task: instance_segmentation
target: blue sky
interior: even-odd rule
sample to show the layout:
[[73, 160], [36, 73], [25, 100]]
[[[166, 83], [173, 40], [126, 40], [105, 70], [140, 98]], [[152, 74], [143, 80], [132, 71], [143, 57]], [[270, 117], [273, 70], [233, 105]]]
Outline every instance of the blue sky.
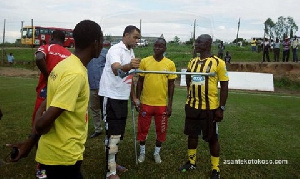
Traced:
[[[193, 31], [193, 23], [196, 18], [196, 36], [205, 33], [212, 35], [214, 39], [219, 39], [225, 41], [231, 41], [236, 38], [238, 20], [240, 17], [241, 21], [239, 36], [246, 39], [263, 36], [263, 24], [266, 19], [269, 18], [276, 22], [279, 16], [292, 17], [300, 28], [300, 8], [294, 9], [299, 4], [298, 0], [221, 0], [150, 0], [88, 0], [84, 1], [74, 0], [53, 0], [49, 1], [31, 0], [18, 0], [16, 1], [0, 1], [0, 39], [2, 44], [4, 24], [4, 19], [6, 19], [6, 32], [5, 41], [14, 42], [16, 38], [20, 38], [21, 21], [24, 21], [24, 25], [30, 25], [32, 18], [34, 21], [34, 25], [72, 28], [80, 21], [86, 19], [90, 19], [95, 21], [100, 24], [103, 30], [104, 34], [115, 35], [122, 35], [124, 28], [128, 25], [133, 25], [140, 26], [140, 18], [142, 21], [142, 36], [148, 36], [157, 37], [163, 34], [168, 41], [177, 36], [183, 41], [189, 40]], [[299, 32], [295, 33], [300, 36]]]

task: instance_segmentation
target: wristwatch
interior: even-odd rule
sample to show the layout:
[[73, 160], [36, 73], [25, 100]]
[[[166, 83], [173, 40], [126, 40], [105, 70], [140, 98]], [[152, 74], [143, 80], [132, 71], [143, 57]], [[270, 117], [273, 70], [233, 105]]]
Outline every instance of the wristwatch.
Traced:
[[225, 111], [225, 106], [220, 106], [219, 108], [223, 111]]

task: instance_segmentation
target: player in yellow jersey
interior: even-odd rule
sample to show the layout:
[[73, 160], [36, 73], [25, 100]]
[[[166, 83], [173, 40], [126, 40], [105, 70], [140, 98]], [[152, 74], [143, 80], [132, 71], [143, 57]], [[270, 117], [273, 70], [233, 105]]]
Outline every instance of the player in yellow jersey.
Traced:
[[[137, 85], [137, 98], [140, 98], [142, 104], [139, 112], [138, 123], [138, 139], [140, 142], [140, 155], [138, 159], [140, 163], [144, 162], [145, 158], [145, 146], [146, 140], [150, 126], [152, 117], [153, 116], [155, 117], [156, 135], [156, 144], [154, 154], [154, 159], [156, 163], [161, 163], [160, 151], [162, 143], [166, 140], [167, 125], [168, 119], [171, 115], [172, 109], [172, 105], [174, 90], [174, 82], [177, 75], [175, 74], [139, 74], [139, 77]], [[163, 55], [166, 50], [166, 41], [162, 38], [158, 38], [154, 45], [154, 55], [142, 59], [139, 69], [145, 71], [171, 71], [175, 72], [176, 70], [174, 62], [167, 58], [163, 56]]]
[[256, 52], [256, 50], [257, 42], [255, 38], [254, 37], [251, 41], [251, 50], [252, 52]]
[[[211, 49], [212, 39], [210, 35], [206, 34], [201, 34], [195, 42], [195, 49], [197, 53], [200, 53], [200, 57], [196, 57], [189, 62], [187, 70], [189, 72], [202, 72], [206, 73], [211, 72], [215, 72], [216, 76], [211, 77], [198, 75], [186, 75], [186, 79], [188, 94], [185, 107], [186, 116], [185, 123], [184, 134], [188, 135], [188, 162], [181, 167], [179, 171], [184, 172], [196, 168], [196, 151], [198, 143], [198, 136], [202, 134], [202, 138], [207, 142], [208, 142], [211, 156], [212, 171], [211, 172], [211, 178], [220, 178], [219, 159], [220, 148], [218, 140], [218, 124], [223, 118], [223, 114], [228, 94], [228, 83], [229, 79], [227, 74], [225, 61], [211, 54]], [[217, 86], [219, 81], [221, 86], [220, 93], [220, 100], [218, 97], [218, 90]]]
[[[18, 153], [16, 157], [11, 160], [15, 162], [24, 157], [26, 157], [38, 140], [40, 138], [36, 155], [36, 161], [40, 163], [40, 169], [45, 172], [43, 178], [53, 179], [62, 178], [75, 178], [79, 179], [83, 178], [80, 170], [83, 159], [83, 153], [85, 149], [85, 144], [87, 136], [88, 122], [88, 118], [87, 114], [89, 97], [89, 87], [86, 67], [92, 58], [98, 57], [103, 45], [103, 35], [100, 26], [95, 22], [88, 20], [84, 20], [77, 24], [73, 32], [73, 36], [75, 40], [75, 49], [74, 54], [57, 64], [50, 74], [48, 79], [47, 94], [47, 98], [42, 104], [37, 113], [31, 136], [24, 143], [9, 145], [18, 149]], [[45, 107], [45, 101], [47, 105]]]

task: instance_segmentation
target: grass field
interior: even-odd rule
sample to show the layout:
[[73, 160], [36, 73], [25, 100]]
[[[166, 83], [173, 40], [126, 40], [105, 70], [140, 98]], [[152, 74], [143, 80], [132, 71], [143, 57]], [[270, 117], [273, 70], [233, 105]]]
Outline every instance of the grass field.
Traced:
[[[300, 123], [300, 113], [299, 109], [300, 99], [299, 95], [288, 95], [272, 93], [255, 93], [239, 91], [230, 91], [226, 107], [225, 120], [219, 124], [219, 138], [221, 146], [220, 166], [222, 178], [299, 178], [300, 165], [299, 163], [300, 149], [300, 136], [299, 131]], [[129, 169], [128, 173], [120, 174], [121, 178], [208, 178], [210, 169], [210, 158], [207, 144], [201, 140], [199, 143], [197, 154], [197, 169], [193, 171], [185, 173], [178, 172], [178, 168], [187, 161], [187, 137], [183, 134], [184, 118], [184, 105], [186, 92], [184, 88], [176, 87], [173, 108], [173, 113], [169, 121], [167, 140], [163, 145], [161, 153], [163, 162], [159, 165], [154, 163], [152, 156], [154, 149], [155, 142], [154, 127], [151, 128], [146, 146], [146, 160], [144, 164], [135, 165], [132, 119], [130, 112], [128, 117], [125, 138], [120, 145], [120, 151], [118, 157], [118, 161]], [[4, 77], [0, 76], [0, 105], [3, 112], [4, 116], [0, 122], [0, 137], [1, 145], [24, 140], [28, 135], [30, 131], [30, 122], [35, 99], [35, 87], [37, 83], [37, 79], [27, 78], [18, 78]], [[103, 146], [104, 135], [94, 139], [87, 139], [82, 172], [85, 178], [102, 178], [104, 174], [105, 162], [104, 144]], [[0, 179], [16, 178], [20, 179], [34, 178], [35, 170], [34, 149], [27, 158], [23, 159], [17, 163], [5, 163], [3, 160], [10, 152], [9, 148], [1, 147], [0, 156]], [[286, 160], [288, 164], [273, 165], [259, 164], [222, 164], [228, 160], [239, 160], [237, 159], [253, 160]], [[93, 123], [90, 119], [89, 124], [89, 133], [93, 132]]]

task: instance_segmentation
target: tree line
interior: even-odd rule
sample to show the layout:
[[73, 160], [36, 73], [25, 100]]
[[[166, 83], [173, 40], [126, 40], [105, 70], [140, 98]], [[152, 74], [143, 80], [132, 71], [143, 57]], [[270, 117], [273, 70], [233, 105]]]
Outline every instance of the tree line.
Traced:
[[286, 17], [280, 16], [279, 18], [278, 16], [277, 22], [275, 22], [270, 18], [267, 19], [264, 23], [265, 27], [264, 31], [265, 35], [266, 35], [273, 39], [277, 38], [282, 39], [286, 38], [287, 37], [292, 38], [297, 31], [298, 31], [298, 27], [293, 18], [291, 17]]

